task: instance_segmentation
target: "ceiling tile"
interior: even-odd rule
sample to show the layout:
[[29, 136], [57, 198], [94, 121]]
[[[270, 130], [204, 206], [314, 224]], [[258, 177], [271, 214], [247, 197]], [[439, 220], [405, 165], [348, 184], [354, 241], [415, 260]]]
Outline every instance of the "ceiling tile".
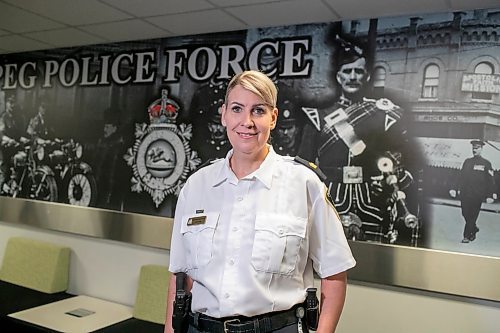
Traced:
[[8, 51], [9, 52], [19, 52], [35, 50], [51, 48], [54, 46], [42, 42], [36, 41], [32, 39], [17, 35], [10, 35], [8, 36], [4, 36], [0, 37], [0, 48]]
[[477, 0], [473, 1], [467, 0], [450, 0], [452, 10], [464, 10], [471, 9], [492, 8], [499, 8], [500, 6], [500, 1], [498, 0]]
[[390, 0], [378, 1], [356, 0], [341, 1], [335, 0], [325, 0], [331, 7], [335, 11], [340, 15], [342, 20], [354, 18], [373, 18], [385, 16], [391, 16], [409, 14], [415, 14], [433, 12], [441, 12], [450, 10], [445, 0], [428, 0], [412, 1]]
[[212, 3], [217, 6], [222, 7], [231, 7], [243, 5], [252, 5], [260, 3], [265, 3], [283, 1], [290, 1], [288, 0], [211, 0], [211, 4]]
[[297, 1], [276, 2], [257, 5], [245, 6], [225, 9], [251, 26], [263, 27], [266, 26], [275, 26], [291, 24], [296, 24], [318, 22], [325, 22], [339, 19], [323, 2], [317, 0], [301, 1]]
[[61, 29], [39, 32], [25, 34], [25, 36], [35, 39], [39, 41], [53, 45], [57, 47], [62, 47], [93, 44], [105, 42], [105, 40], [96, 36], [91, 35], [83, 31], [79, 30], [75, 28], [65, 28]]
[[[429, 20], [442, 14], [451, 15], [452, 11], [462, 10], [466, 11], [478, 8], [500, 8], [500, 0], [424, 0], [418, 1], [384, 0], [184, 0], [180, 1], [168, 0], [0, 0], [0, 54], [8, 52], [91, 44], [112, 41], [137, 40], [178, 35], [185, 35], [246, 29], [253, 27], [275, 26], [376, 17], [385, 17], [385, 20], [379, 21], [379, 27], [385, 23], [388, 27], [407, 23], [407, 18], [396, 17], [424, 14]], [[147, 18], [141, 21], [136, 17]], [[71, 27], [77, 26], [76, 30]]]
[[58, 23], [23, 10], [4, 3], [0, 2], [0, 29], [1, 29], [16, 33], [20, 33], [32, 31], [52, 29], [64, 26]]
[[107, 5], [95, 0], [45, 0], [41, 1], [25, 0], [3, 0], [14, 5], [55, 20], [72, 26], [76, 25], [89, 24], [109, 21], [120, 20], [131, 18], [131, 16]]
[[81, 29], [102, 37], [110, 41], [119, 41], [130, 40], [147, 39], [163, 37], [170, 35], [170, 33], [142, 20], [136, 19], [123, 21], [99, 24], [81, 27]]
[[180, 1], [176, 0], [148, 0], [146, 6], [144, 0], [102, 0], [104, 2], [121, 9], [137, 17], [155, 16], [202, 10], [213, 8], [214, 6], [204, 0], [184, 0]]
[[208, 10], [208, 11], [171, 15], [150, 18], [146, 19], [148, 21], [170, 31], [174, 34], [179, 35], [184, 35], [197, 34], [209, 32], [214, 32], [238, 30], [248, 28], [246, 25], [221, 10]]

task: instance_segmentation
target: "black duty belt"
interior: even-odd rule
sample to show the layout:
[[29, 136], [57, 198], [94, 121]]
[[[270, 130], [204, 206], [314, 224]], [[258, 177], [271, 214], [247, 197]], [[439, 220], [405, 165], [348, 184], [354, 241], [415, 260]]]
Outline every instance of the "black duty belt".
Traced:
[[201, 331], [215, 333], [268, 333], [285, 327], [297, 323], [298, 319], [296, 315], [297, 306], [294, 306], [292, 309], [288, 310], [270, 313], [253, 317], [235, 317], [215, 318], [197, 313], [189, 313], [189, 323]]

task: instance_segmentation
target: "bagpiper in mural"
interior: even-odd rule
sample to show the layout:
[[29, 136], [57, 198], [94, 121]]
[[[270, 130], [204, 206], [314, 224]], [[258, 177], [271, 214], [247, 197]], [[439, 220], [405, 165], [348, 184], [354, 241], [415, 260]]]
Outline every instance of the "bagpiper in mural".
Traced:
[[373, 99], [366, 97], [366, 87], [370, 78], [367, 48], [336, 36], [336, 42], [338, 49], [335, 79], [340, 88], [340, 97], [329, 106], [323, 108], [307, 107], [302, 108], [309, 121], [304, 130], [302, 145], [299, 155], [316, 163], [326, 176], [330, 195], [340, 215], [347, 237], [354, 240], [368, 240], [391, 243], [396, 243], [400, 232], [411, 233], [418, 227], [418, 218], [407, 208], [405, 189], [409, 187], [413, 181], [413, 175], [405, 168], [403, 154], [408, 151], [408, 139], [401, 120], [403, 111], [400, 107], [387, 98]]

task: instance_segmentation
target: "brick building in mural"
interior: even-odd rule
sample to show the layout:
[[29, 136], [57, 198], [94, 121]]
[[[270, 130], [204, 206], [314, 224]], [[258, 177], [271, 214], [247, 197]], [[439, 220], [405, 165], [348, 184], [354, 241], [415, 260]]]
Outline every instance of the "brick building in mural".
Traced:
[[[471, 156], [470, 139], [481, 139], [485, 141], [483, 156], [492, 162], [498, 180], [500, 164], [500, 10], [478, 10], [471, 12], [460, 12], [444, 14], [439, 18], [425, 17], [426, 21], [419, 17], [412, 17], [407, 19], [399, 18], [398, 26], [381, 27], [382, 24], [388, 26], [389, 19], [379, 19], [371, 81], [374, 96], [390, 96], [404, 103], [413, 120], [412, 130], [424, 153], [427, 165], [424, 178], [430, 195], [445, 196], [449, 189], [454, 186], [458, 172], [464, 160]], [[358, 35], [362, 34], [359, 23], [351, 22], [351, 31], [359, 29]]]

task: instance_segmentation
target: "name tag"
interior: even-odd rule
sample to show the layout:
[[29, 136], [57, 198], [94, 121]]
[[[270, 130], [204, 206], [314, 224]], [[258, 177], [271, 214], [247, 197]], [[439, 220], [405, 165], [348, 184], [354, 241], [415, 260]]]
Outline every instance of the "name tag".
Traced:
[[188, 219], [187, 225], [189, 226], [205, 224], [207, 217], [208, 216], [195, 216], [197, 217], [192, 217]]
[[483, 171], [485, 170], [485, 166], [483, 165], [474, 165], [473, 170], [479, 171]]

